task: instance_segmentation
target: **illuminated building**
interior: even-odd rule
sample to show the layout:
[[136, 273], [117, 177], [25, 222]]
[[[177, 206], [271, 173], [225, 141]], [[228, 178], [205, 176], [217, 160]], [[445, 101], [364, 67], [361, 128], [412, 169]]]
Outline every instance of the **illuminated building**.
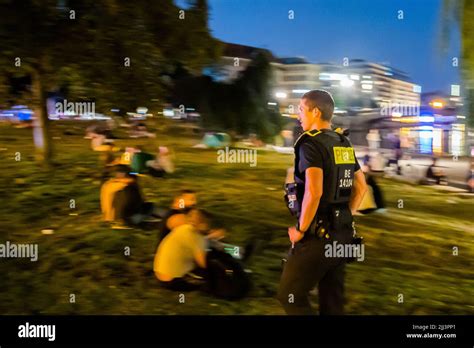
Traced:
[[274, 70], [275, 96], [277, 97], [285, 95], [285, 98], [279, 98], [280, 105], [282, 113], [292, 115], [294, 115], [298, 113], [299, 100], [303, 94], [310, 90], [320, 88], [321, 85], [318, 78], [322, 68], [319, 65], [310, 63], [303, 58], [297, 57], [293, 57], [291, 58], [283, 58], [278, 60], [278, 64], [274, 64]]
[[272, 90], [271, 102], [278, 102], [281, 113], [287, 116], [296, 116], [300, 97], [308, 90], [321, 88], [332, 92], [338, 110], [356, 110], [365, 109], [370, 110], [381, 108], [386, 104], [407, 107], [415, 107], [415, 112], [411, 111], [413, 115], [417, 114], [420, 103], [421, 87], [410, 81], [406, 73], [386, 65], [366, 61], [360, 59], [350, 60], [347, 65], [322, 63], [318, 64], [312, 63], [301, 57], [276, 58], [269, 50], [249, 46], [225, 43], [223, 55], [216, 66], [206, 68], [205, 73], [211, 76], [218, 81], [231, 83], [246, 69], [254, 57], [260, 52], [266, 53], [270, 59], [272, 70], [272, 75], [270, 83]]
[[407, 74], [402, 71], [389, 66], [359, 59], [355, 59], [347, 61], [347, 66], [330, 64], [322, 64], [323, 73], [321, 73], [319, 78], [322, 82], [322, 88], [330, 90], [335, 95], [335, 99], [339, 99], [342, 107], [348, 108], [353, 107], [368, 108], [372, 108], [397, 105], [404, 108], [415, 108], [420, 106], [420, 99], [421, 87], [411, 82]]

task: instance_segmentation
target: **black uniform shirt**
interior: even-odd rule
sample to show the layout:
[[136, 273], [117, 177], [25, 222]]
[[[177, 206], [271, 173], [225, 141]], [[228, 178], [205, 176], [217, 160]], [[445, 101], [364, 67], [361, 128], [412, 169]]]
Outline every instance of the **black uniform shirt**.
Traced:
[[[299, 161], [295, 165], [295, 182], [298, 186], [298, 200], [301, 204], [304, 195], [305, 173], [306, 169], [313, 167], [321, 168], [323, 171], [323, 187], [324, 185], [324, 181], [328, 181], [328, 177], [334, 173], [330, 172], [334, 169], [334, 165], [331, 161], [330, 157], [327, 152], [327, 149], [319, 142], [313, 141], [311, 136], [307, 136], [299, 140], [300, 142], [298, 148]], [[356, 157], [355, 162], [354, 172], [358, 171], [360, 167]], [[330, 136], [321, 134], [315, 136]]]
[[[305, 173], [306, 169], [312, 167], [316, 167], [328, 171], [330, 168], [324, 159], [328, 157], [324, 155], [325, 149], [320, 143], [312, 141], [308, 138], [304, 139], [299, 147], [299, 155], [298, 172], [301, 174], [295, 176], [295, 182], [302, 184], [304, 183]], [[358, 171], [361, 168], [356, 157], [355, 159], [356, 163], [354, 172]]]

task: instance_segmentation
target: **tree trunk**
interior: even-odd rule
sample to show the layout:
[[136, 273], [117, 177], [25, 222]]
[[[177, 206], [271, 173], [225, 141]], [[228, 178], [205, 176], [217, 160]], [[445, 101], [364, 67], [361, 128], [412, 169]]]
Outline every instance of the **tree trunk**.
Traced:
[[52, 147], [49, 126], [49, 121], [46, 103], [45, 93], [41, 79], [41, 75], [36, 69], [32, 74], [32, 90], [34, 106], [33, 136], [35, 147], [35, 158], [40, 164], [49, 165], [51, 164], [52, 156]]

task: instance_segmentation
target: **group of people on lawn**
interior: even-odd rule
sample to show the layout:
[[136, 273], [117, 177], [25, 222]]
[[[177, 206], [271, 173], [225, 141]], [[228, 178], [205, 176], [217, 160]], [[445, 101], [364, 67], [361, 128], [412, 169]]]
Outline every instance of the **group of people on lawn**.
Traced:
[[210, 279], [208, 271], [209, 254], [220, 257], [224, 252], [226, 244], [219, 242], [224, 238], [226, 231], [221, 228], [212, 228], [210, 214], [206, 211], [197, 207], [198, 200], [196, 192], [186, 189], [179, 192], [174, 198], [171, 205], [168, 209], [159, 208], [154, 204], [145, 200], [139, 185], [140, 176], [130, 171], [130, 167], [123, 164], [119, 164], [114, 167], [114, 176], [102, 184], [100, 198], [103, 220], [114, 229], [122, 229], [141, 228], [158, 230], [156, 251], [153, 266], [154, 274], [161, 285], [168, 289], [178, 291], [188, 291], [206, 288]]
[[[140, 187], [140, 181], [142, 176], [162, 177], [170, 175], [175, 171], [174, 156], [171, 150], [163, 146], [158, 147], [155, 155], [145, 152], [141, 146], [127, 147], [122, 150], [114, 144], [114, 138], [111, 133], [100, 129], [89, 128], [85, 137], [91, 140], [91, 148], [99, 154], [99, 164], [102, 169], [102, 185], [100, 191], [100, 202], [103, 221], [113, 229], [119, 230], [137, 228], [159, 230], [153, 268], [154, 274], [162, 286], [171, 290], [184, 291], [206, 288], [210, 280], [209, 262], [220, 265], [227, 262], [227, 266], [242, 267], [244, 262], [240, 263], [242, 255], [234, 263], [228, 259], [229, 254], [223, 251], [230, 245], [219, 242], [225, 235], [225, 230], [211, 225], [210, 213], [197, 207], [197, 194], [191, 190], [182, 190], [175, 196], [171, 205], [168, 209], [156, 206], [156, 204], [146, 201]], [[248, 245], [244, 252], [246, 257], [250, 256], [251, 250]]]

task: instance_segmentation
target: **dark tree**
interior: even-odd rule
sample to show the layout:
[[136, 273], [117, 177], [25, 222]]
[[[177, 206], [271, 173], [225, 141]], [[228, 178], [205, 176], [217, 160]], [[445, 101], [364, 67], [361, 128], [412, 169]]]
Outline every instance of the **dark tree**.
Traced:
[[[95, 102], [97, 111], [108, 111], [112, 107], [129, 110], [141, 105], [148, 105], [151, 99], [164, 99], [172, 83], [172, 77], [178, 65], [184, 67], [192, 73], [199, 73], [203, 67], [214, 61], [218, 55], [218, 43], [210, 36], [207, 26], [207, 2], [203, 0], [191, 1], [190, 8], [183, 10], [175, 6], [172, 0], [136, 0], [132, 1], [108, 0], [101, 1], [89, 0], [0, 0], [0, 45], [2, 52], [0, 59], [0, 92], [6, 100], [14, 102], [23, 98], [34, 110], [34, 136], [38, 160], [47, 164], [53, 156], [49, 133], [49, 123], [45, 100], [47, 93], [67, 86], [68, 98], [78, 101]], [[20, 97], [13, 93], [8, 82], [13, 78], [26, 76], [31, 79], [31, 86]]]

